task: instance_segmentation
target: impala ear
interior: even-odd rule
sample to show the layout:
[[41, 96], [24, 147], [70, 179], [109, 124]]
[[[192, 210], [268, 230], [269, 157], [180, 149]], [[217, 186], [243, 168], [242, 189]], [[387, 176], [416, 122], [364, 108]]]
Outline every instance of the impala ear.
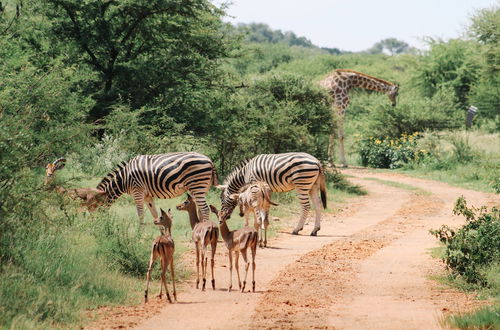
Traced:
[[233, 195], [232, 193], [229, 197], [229, 198], [237, 201], [239, 199], [239, 195], [241, 194], [235, 193]]
[[215, 186], [217, 189], [224, 190], [229, 186], [227, 185], [217, 185]]
[[209, 206], [211, 211], [217, 215], [218, 215], [218, 211], [216, 207], [213, 205], [211, 205]]

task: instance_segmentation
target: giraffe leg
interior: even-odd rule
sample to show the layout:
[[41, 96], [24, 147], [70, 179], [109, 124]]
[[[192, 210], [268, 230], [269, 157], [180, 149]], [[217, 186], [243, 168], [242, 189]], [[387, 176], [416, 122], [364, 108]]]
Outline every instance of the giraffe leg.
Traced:
[[311, 231], [311, 236], [316, 236], [318, 231], [320, 230], [321, 212], [321, 203], [319, 195], [319, 190], [318, 183], [315, 183], [309, 193], [309, 195], [311, 198], [313, 202], [315, 209], [315, 226], [312, 232]]
[[293, 231], [292, 234], [297, 235], [299, 231], [301, 231], [303, 228], [305, 221], [307, 218], [310, 207], [309, 197], [308, 192], [308, 190], [302, 189], [297, 189], [298, 197], [301, 204], [302, 210], [300, 219], [296, 227]]
[[339, 141], [340, 157], [340, 161], [343, 167], [348, 167], [347, 162], [345, 157], [344, 140], [345, 132], [344, 134], [344, 130], [343, 119], [344, 121], [343, 115], [340, 119], [339, 124], [338, 131], [339, 129]]

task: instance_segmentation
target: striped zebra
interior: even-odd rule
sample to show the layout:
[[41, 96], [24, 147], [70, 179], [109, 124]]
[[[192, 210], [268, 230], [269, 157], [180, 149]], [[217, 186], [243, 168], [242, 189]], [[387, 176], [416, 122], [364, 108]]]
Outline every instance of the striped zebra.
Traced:
[[131, 195], [134, 199], [141, 224], [144, 218], [144, 201], [155, 219], [159, 219], [153, 200], [155, 198], [165, 199], [177, 197], [188, 191], [193, 197], [203, 220], [209, 220], [209, 210], [205, 197], [211, 185], [217, 185], [217, 177], [215, 167], [209, 158], [201, 154], [193, 152], [178, 152], [154, 155], [139, 155], [126, 162], [122, 162], [119, 166], [104, 177], [96, 188], [103, 197], [104, 203], [111, 204], [124, 193]]
[[310, 236], [316, 236], [320, 228], [321, 210], [320, 212], [321, 204], [319, 197], [319, 192], [321, 192], [321, 198], [324, 209], [327, 207], [325, 180], [324, 172], [321, 164], [316, 158], [306, 153], [293, 152], [295, 153], [273, 154], [261, 154], [243, 162], [230, 173], [225, 180], [223, 185], [217, 186], [217, 188], [222, 189], [221, 198], [221, 212], [228, 219], [237, 204], [236, 198], [234, 197], [245, 184], [256, 181], [264, 181], [271, 187], [272, 192], [285, 192], [295, 189], [297, 193], [302, 210], [299, 222], [293, 232], [296, 236], [300, 230], [302, 230], [310, 208], [309, 196], [311, 198], [315, 207], [316, 217], [315, 226]]

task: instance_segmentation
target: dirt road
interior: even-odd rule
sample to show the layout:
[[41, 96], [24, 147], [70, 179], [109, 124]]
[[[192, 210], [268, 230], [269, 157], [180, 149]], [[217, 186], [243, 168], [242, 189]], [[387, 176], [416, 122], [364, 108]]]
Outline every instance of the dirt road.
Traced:
[[[257, 251], [257, 293], [226, 292], [228, 277], [226, 248], [220, 243], [216, 264], [216, 291], [202, 292], [194, 288], [194, 281], [183, 285], [176, 304], [166, 304], [155, 299], [146, 305], [115, 310], [91, 328], [184, 329], [270, 328], [373, 329], [439, 329], [442, 315], [451, 312], [464, 311], [479, 305], [472, 297], [442, 287], [429, 279], [430, 274], [440, 272], [443, 266], [429, 255], [429, 249], [437, 245], [437, 241], [427, 231], [445, 224], [456, 227], [464, 221], [452, 215], [453, 203], [463, 194], [471, 205], [500, 205], [500, 196], [457, 188], [433, 181], [412, 178], [394, 173], [349, 169], [341, 172], [350, 176], [350, 180], [366, 188], [370, 195], [356, 198], [338, 214], [324, 217], [318, 237], [305, 236], [312, 230], [313, 220], [304, 228], [303, 235], [292, 237], [290, 227], [269, 243], [270, 247]], [[405, 184], [400, 187], [389, 185], [382, 180]], [[238, 287], [233, 278], [233, 288]]]

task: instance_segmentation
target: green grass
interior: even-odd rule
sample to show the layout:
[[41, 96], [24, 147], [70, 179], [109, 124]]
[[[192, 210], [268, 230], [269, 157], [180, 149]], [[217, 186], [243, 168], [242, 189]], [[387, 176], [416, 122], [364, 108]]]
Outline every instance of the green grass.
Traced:
[[446, 322], [457, 328], [464, 329], [500, 329], [500, 305], [495, 306], [490, 306], [484, 307], [474, 312], [470, 313], [465, 313], [451, 316], [446, 319]]
[[375, 181], [383, 184], [389, 186], [397, 188], [411, 191], [418, 195], [431, 195], [431, 193], [420, 188], [406, 184], [388, 180], [379, 179], [379, 178], [368, 177], [363, 179], [373, 181]]

